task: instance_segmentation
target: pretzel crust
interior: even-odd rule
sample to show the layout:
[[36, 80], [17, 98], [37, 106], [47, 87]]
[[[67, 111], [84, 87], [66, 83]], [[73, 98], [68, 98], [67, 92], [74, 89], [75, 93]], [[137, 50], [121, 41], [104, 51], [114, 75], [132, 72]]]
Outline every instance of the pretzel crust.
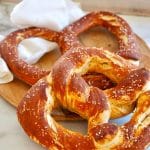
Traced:
[[[135, 70], [135, 68], [124, 59], [107, 51], [86, 48], [86, 49], [79, 48], [77, 49], [68, 51], [55, 63], [49, 75], [34, 85], [27, 93], [18, 107], [18, 118], [24, 130], [33, 140], [49, 149], [60, 150], [89, 150], [104, 149], [102, 150], [114, 149], [118, 150], [133, 149], [143, 150], [150, 142], [150, 134], [149, 136], [150, 126], [149, 118], [150, 112], [150, 91], [144, 92], [148, 90], [146, 87], [150, 80], [150, 74], [148, 70], [144, 69]], [[88, 135], [85, 136], [81, 134], [66, 129], [53, 120], [50, 114], [55, 105], [56, 99], [66, 108], [78, 114], [88, 120]], [[88, 85], [81, 76], [90, 70], [97, 72], [104, 72], [106, 76], [117, 82], [117, 86], [109, 90], [101, 91], [100, 89]], [[128, 123], [120, 127], [114, 124], [108, 123], [110, 115], [114, 112], [110, 110], [114, 108], [110, 105], [113, 105], [117, 107], [122, 105], [125, 107], [133, 104], [138, 97], [138, 104], [133, 116]], [[117, 93], [118, 99], [116, 96], [110, 95], [111, 91], [116, 91], [116, 89], [121, 91]], [[126, 89], [126, 83], [129, 83], [128, 87]], [[96, 67], [98, 63], [100, 67]]]

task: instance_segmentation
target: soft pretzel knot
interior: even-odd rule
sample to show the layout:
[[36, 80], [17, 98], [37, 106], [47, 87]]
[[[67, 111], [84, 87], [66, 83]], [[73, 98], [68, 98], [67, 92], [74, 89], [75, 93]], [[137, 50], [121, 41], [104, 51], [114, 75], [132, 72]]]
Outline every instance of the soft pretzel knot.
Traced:
[[72, 24], [65, 28], [62, 32], [62, 39], [59, 41], [63, 43], [61, 45], [60, 43], [62, 51], [66, 51], [72, 47], [82, 46], [78, 39], [78, 35], [92, 27], [96, 26], [100, 26], [105, 28], [109, 31], [114, 34], [118, 41], [119, 48], [118, 49], [117, 54], [127, 59], [136, 60], [138, 60], [140, 57], [138, 44], [136, 40], [135, 34], [133, 33], [131, 28], [126, 21], [122, 18], [110, 12], [106, 12], [100, 11], [98, 12], [93, 12], [88, 14]]
[[45, 28], [41, 28], [31, 27], [29, 28], [21, 29], [11, 33], [0, 43], [0, 52], [2, 56], [5, 60], [7, 64], [10, 68], [13, 73], [20, 79], [31, 85], [35, 83], [41, 78], [47, 75], [51, 71], [43, 69], [36, 66], [30, 65], [26, 63], [26, 62], [19, 58], [17, 49], [20, 42], [24, 40], [25, 39], [33, 37], [39, 37], [45, 39], [49, 41], [57, 42], [58, 34], [57, 32]]
[[[150, 75], [149, 71], [143, 68], [138, 70], [124, 59], [121, 57], [106, 51], [94, 48], [77, 48], [68, 51], [55, 63], [49, 75], [43, 79], [39, 80], [27, 93], [18, 107], [18, 118], [23, 128], [30, 138], [49, 149], [53, 150], [94, 150], [98, 149], [102, 150], [115, 149], [135, 149], [142, 150], [150, 143], [150, 123], [149, 119], [150, 111], [150, 94], [149, 87]], [[64, 107], [88, 120], [88, 134], [84, 135], [66, 129], [59, 124], [51, 117], [51, 113], [57, 100], [59, 100], [60, 104]], [[98, 88], [88, 85], [82, 77], [87, 71], [92, 71], [105, 74], [105, 75], [119, 84], [115, 87], [103, 91]], [[114, 124], [108, 123], [110, 116], [116, 116], [116, 110], [122, 113], [126, 114], [129, 109], [132, 109], [134, 102], [138, 99], [137, 107], [131, 119], [127, 124], [120, 126]]]

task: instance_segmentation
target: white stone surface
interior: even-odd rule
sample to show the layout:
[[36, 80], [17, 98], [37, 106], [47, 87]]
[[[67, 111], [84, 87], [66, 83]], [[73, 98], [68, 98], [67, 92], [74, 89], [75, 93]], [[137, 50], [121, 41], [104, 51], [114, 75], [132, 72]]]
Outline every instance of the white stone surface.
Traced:
[[144, 40], [149, 46], [150, 48], [150, 17], [146, 17], [132, 16], [126, 16], [122, 15], [123, 18], [128, 21], [128, 22], [132, 28], [134, 32], [138, 35], [143, 39], [144, 39]]
[[[6, 102], [0, 97], [0, 149], [3, 150], [45, 150], [41, 146], [36, 144], [29, 139], [24, 132], [20, 126], [17, 120], [16, 112], [15, 108]], [[146, 41], [150, 43], [150, 17], [143, 17], [127, 16], [123, 16], [129, 23], [132, 27], [134, 31]], [[78, 131], [80, 130], [84, 132], [85, 134], [86, 130], [86, 123], [82, 122], [78, 122], [74, 123], [74, 122], [67, 123], [67, 127], [68, 126], [73, 129], [74, 128]], [[119, 123], [121, 123], [121, 125], [124, 121], [126, 122], [129, 118], [130, 117], [126, 117], [126, 118], [119, 120]], [[3, 32], [0, 27], [0, 33]], [[115, 121], [118, 122], [118, 121], [118, 120]], [[5, 30], [6, 32], [6, 27]]]

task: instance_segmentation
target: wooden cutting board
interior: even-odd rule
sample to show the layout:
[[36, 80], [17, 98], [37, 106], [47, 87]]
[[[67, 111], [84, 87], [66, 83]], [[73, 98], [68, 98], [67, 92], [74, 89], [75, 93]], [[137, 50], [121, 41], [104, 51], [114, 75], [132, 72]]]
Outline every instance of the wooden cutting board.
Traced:
[[[117, 50], [118, 46], [118, 44], [116, 38], [110, 33], [106, 30], [102, 28], [98, 27], [95, 27], [81, 34], [79, 37], [80, 40], [84, 45], [89, 46], [103, 47], [108, 50], [113, 51]], [[14, 106], [17, 107], [18, 104], [21, 100], [27, 91], [30, 87], [30, 86], [15, 78], [12, 82], [5, 84], [1, 84], [0, 87], [0, 94], [4, 99], [5, 100]], [[51, 67], [54, 63], [60, 56], [61, 55], [58, 49], [55, 50], [47, 54], [43, 57], [40, 60], [36, 65], [48, 69], [52, 68]], [[140, 46], [140, 50], [142, 54], [142, 57], [140, 61], [141, 65], [147, 67], [145, 68], [150, 68], [150, 50], [149, 48], [142, 39], [137, 36], [137, 40]], [[69, 114], [69, 117], [67, 112], [61, 109], [54, 111], [55, 119], [63, 120], [63, 116], [66, 117], [66, 115], [68, 119], [73, 119], [74, 121], [74, 115]]]

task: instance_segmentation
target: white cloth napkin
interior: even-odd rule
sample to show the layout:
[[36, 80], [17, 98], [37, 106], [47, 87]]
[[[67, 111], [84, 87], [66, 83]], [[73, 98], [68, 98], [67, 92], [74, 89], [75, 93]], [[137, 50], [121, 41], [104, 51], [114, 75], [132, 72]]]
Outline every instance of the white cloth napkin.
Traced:
[[[8, 83], [9, 82], [13, 80], [13, 75], [9, 70], [7, 66], [7, 65], [4, 60], [0, 57], [0, 84]], [[3, 40], [4, 37], [0, 35], [0, 41]]]
[[4, 60], [0, 57], [0, 84], [2, 84], [7, 83], [13, 80], [13, 75], [9, 70]]
[[20, 27], [36, 26], [41, 27], [45, 27], [53, 30], [58, 31], [62, 30], [65, 26], [85, 15], [85, 14], [81, 9], [79, 6], [79, 4], [71, 1], [72, 0], [42, 0], [44, 1], [38, 0], [24, 0], [18, 4], [13, 10], [11, 14], [11, 21], [16, 25]]
[[18, 52], [19, 58], [23, 59], [23, 60], [29, 64], [33, 64], [37, 62], [44, 54], [51, 51], [52, 50], [56, 49], [58, 47], [57, 43], [48, 41], [40, 38], [28, 38], [30, 39], [26, 39], [21, 42], [18, 46]]

